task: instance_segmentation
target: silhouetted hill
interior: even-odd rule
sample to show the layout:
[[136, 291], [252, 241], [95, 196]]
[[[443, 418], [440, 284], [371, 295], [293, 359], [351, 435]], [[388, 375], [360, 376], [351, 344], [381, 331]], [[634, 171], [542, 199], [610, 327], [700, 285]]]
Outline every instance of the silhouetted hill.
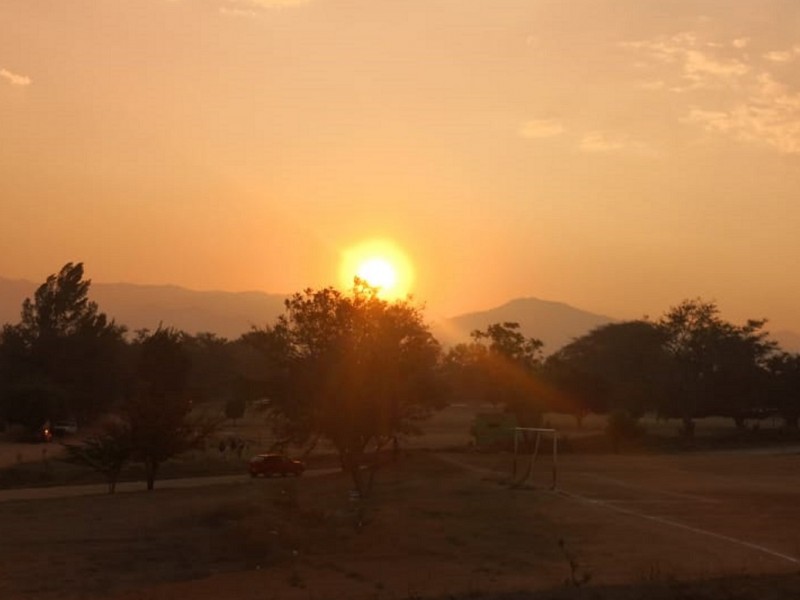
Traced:
[[612, 318], [578, 309], [563, 303], [542, 300], [535, 298], [519, 298], [490, 310], [464, 314], [434, 325], [434, 332], [439, 340], [446, 345], [467, 341], [471, 332], [477, 329], [485, 329], [489, 324], [510, 321], [519, 323], [524, 336], [538, 338], [544, 342], [544, 354], [551, 354], [566, 344], [596, 327], [614, 321]]
[[[283, 302], [286, 296], [259, 292], [242, 292], [196, 291], [169, 285], [165, 286], [124, 284], [106, 284], [93, 282], [90, 291], [90, 298], [97, 303], [102, 311], [132, 331], [143, 328], [154, 329], [161, 323], [165, 326], [172, 326], [190, 333], [211, 332], [233, 339], [246, 332], [254, 325], [261, 326], [272, 321], [283, 312]], [[32, 295], [39, 284], [27, 281], [0, 279], [0, 321], [15, 323], [19, 321], [21, 305], [24, 299]]]
[[[241, 292], [197, 291], [170, 285], [142, 285], [119, 283], [112, 284], [92, 283], [89, 297], [100, 305], [100, 309], [132, 332], [141, 328], [155, 329], [161, 323], [192, 333], [212, 332], [233, 340], [253, 326], [260, 326], [273, 321], [283, 310], [286, 296], [261, 292]], [[549, 354], [596, 327], [615, 320], [609, 317], [578, 309], [563, 303], [530, 298], [520, 298], [489, 310], [464, 314], [432, 324], [432, 329], [437, 338], [445, 345], [468, 341], [470, 332], [476, 329], [484, 329], [491, 323], [510, 321], [519, 322], [526, 337], [537, 337], [545, 343], [544, 352]], [[39, 284], [24, 280], [13, 280], [0, 277], [0, 324], [19, 322], [22, 300], [33, 295]], [[785, 351], [800, 352], [800, 333], [783, 330], [769, 334]]]

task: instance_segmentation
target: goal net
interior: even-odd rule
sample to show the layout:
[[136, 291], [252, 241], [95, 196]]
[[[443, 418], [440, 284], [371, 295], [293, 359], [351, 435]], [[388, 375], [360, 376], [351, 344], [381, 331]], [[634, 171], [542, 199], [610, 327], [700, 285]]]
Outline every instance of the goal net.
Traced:
[[533, 479], [537, 458], [544, 466], [538, 470], [550, 470], [550, 489], [556, 489], [558, 477], [558, 433], [556, 429], [540, 428], [515, 427], [513, 446], [514, 453], [511, 478], [511, 487], [518, 487], [533, 486]]

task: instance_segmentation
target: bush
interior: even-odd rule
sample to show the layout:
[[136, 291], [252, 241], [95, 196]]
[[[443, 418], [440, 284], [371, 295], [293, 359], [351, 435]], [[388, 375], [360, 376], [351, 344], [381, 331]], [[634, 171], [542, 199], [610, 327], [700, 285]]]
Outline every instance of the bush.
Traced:
[[615, 453], [618, 452], [623, 443], [635, 441], [642, 437], [644, 433], [644, 428], [639, 422], [639, 418], [624, 410], [616, 410], [609, 415], [606, 427], [606, 434], [610, 439]]

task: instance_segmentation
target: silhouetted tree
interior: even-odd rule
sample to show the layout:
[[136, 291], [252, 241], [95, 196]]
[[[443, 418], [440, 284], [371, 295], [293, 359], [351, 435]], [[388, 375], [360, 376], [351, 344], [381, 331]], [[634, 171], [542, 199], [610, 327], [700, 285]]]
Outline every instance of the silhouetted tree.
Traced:
[[624, 411], [633, 418], [637, 418], [647, 411], [659, 406], [668, 367], [663, 334], [655, 324], [647, 321], [631, 321], [600, 326], [570, 343], [548, 358], [546, 364], [547, 376], [562, 393], [562, 408], [575, 415], [579, 422], [587, 412], [605, 413], [613, 411]]
[[187, 378], [187, 387], [191, 390], [193, 398], [200, 402], [211, 400], [229, 400], [234, 394], [237, 379], [235, 359], [231, 342], [212, 333], [199, 333], [193, 336], [187, 335], [182, 335], [182, 342], [191, 365]]
[[667, 400], [662, 412], [668, 416], [677, 416], [683, 419], [685, 434], [693, 435], [695, 418], [713, 414], [730, 416], [740, 424], [756, 403], [758, 389], [763, 386], [766, 362], [776, 346], [768, 341], [762, 329], [765, 321], [750, 320], [743, 326], [737, 326], [723, 320], [715, 303], [698, 300], [686, 300], [669, 310], [657, 323], [664, 336], [666, 349], [671, 361]]
[[774, 354], [768, 361], [767, 366], [769, 376], [769, 382], [767, 390], [767, 396], [769, 403], [768, 408], [775, 408], [783, 419], [787, 428], [797, 430], [800, 419], [800, 354], [793, 354], [783, 352]]
[[187, 381], [190, 368], [190, 362], [183, 343], [182, 334], [172, 329], [159, 327], [153, 334], [142, 332], [137, 341], [139, 348], [136, 390], [126, 404], [123, 418], [130, 431], [132, 458], [144, 463], [148, 490], [152, 490], [160, 465], [172, 457], [199, 446], [218, 424], [215, 420], [192, 418], [190, 414], [192, 406], [187, 391]]
[[52, 275], [23, 303], [20, 323], [3, 327], [1, 360], [2, 382], [6, 397], [15, 395], [15, 390], [33, 388], [57, 390], [63, 401], [60, 409], [84, 418], [93, 416], [110, 405], [121, 394], [123, 380], [120, 356], [124, 343], [124, 328], [109, 320], [87, 296], [91, 281], [83, 279], [83, 264], [67, 263], [57, 275]]
[[123, 420], [114, 420], [105, 424], [102, 433], [86, 438], [82, 444], [77, 445], [73, 444], [65, 445], [69, 461], [74, 463], [88, 466], [106, 476], [109, 488], [109, 494], [113, 494], [116, 489], [116, 485], [122, 470], [131, 458], [134, 450], [130, 424]]
[[284, 374], [285, 380], [269, 407], [273, 425], [284, 439], [312, 439], [316, 436], [327, 438], [337, 450], [343, 469], [351, 474], [356, 487], [363, 494], [369, 491], [372, 473], [365, 481], [363, 468], [367, 463], [366, 454], [369, 449], [380, 449], [400, 435], [416, 432], [415, 422], [426, 417], [441, 403], [438, 367], [439, 346], [424, 322], [420, 310], [406, 301], [389, 302], [378, 297], [376, 290], [357, 280], [351, 294], [344, 294], [332, 288], [305, 291], [294, 295], [286, 301], [286, 311], [274, 327], [265, 330], [261, 338], [269, 341], [270, 352], [281, 365], [273, 371]]
[[520, 426], [535, 426], [540, 424], [542, 412], [546, 408], [548, 391], [541, 378], [543, 342], [534, 338], [527, 338], [521, 333], [519, 324], [515, 322], [490, 324], [485, 330], [476, 330], [471, 333], [472, 343], [460, 344], [451, 349], [445, 360], [445, 371], [449, 376], [451, 391], [472, 390], [467, 393], [483, 401], [502, 406], [515, 415]]

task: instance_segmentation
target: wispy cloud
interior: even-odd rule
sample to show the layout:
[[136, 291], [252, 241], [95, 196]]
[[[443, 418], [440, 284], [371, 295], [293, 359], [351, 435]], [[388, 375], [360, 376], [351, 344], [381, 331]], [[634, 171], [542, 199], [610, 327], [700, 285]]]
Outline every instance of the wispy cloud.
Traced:
[[[672, 66], [678, 70], [679, 81], [668, 89], [677, 92], [685, 92], [697, 89], [726, 87], [750, 71], [750, 67], [744, 62], [736, 58], [719, 56], [719, 52], [724, 45], [701, 41], [694, 32], [683, 32], [672, 36], [663, 36], [650, 40], [626, 42], [622, 46], [637, 51], [654, 62]], [[638, 63], [645, 68], [647, 63]]]
[[26, 86], [31, 85], [32, 81], [30, 77], [17, 74], [10, 71], [4, 68], [0, 69], [0, 76], [8, 81], [11, 85], [20, 86]]
[[562, 134], [565, 130], [564, 126], [558, 121], [550, 119], [540, 119], [536, 120], [530, 120], [522, 124], [518, 131], [519, 135], [524, 138], [531, 139], [545, 138], [554, 137]]
[[272, 8], [279, 8], [303, 5], [308, 3], [312, 0], [229, 0], [229, 4], [235, 6], [245, 6], [269, 9]]
[[747, 99], [723, 110], [710, 110], [694, 107], [689, 113], [685, 121], [699, 124], [708, 131], [727, 135], [741, 141], [752, 143], [773, 148], [785, 154], [800, 154], [800, 93], [793, 92], [786, 86], [774, 80], [771, 75], [765, 73], [759, 76], [757, 84]]
[[589, 153], [609, 153], [622, 152], [644, 156], [654, 157], [658, 154], [647, 145], [626, 135], [607, 131], [592, 131], [585, 134], [580, 140], [578, 147], [581, 151]]
[[777, 62], [781, 63], [790, 61], [794, 58], [794, 54], [789, 51], [772, 51], [763, 55], [764, 58], [773, 62]]
[[625, 145], [621, 140], [607, 133], [596, 131], [585, 134], [581, 140], [579, 146], [580, 149], [586, 152], [611, 152], [623, 149]]
[[768, 52], [763, 55], [763, 58], [773, 62], [782, 63], [790, 62], [796, 59], [800, 54], [800, 46], [794, 46], [793, 48], [786, 50], [776, 50]]
[[[648, 58], [650, 68], [660, 62], [664, 86], [638, 85], [655, 91], [664, 90], [687, 95], [687, 109], [682, 121], [700, 126], [706, 131], [791, 154], [800, 154], [800, 92], [779, 80], [775, 73], [785, 73], [781, 65], [796, 60], [800, 55], [800, 45], [786, 50], [775, 50], [759, 56], [748, 56], [746, 49], [750, 47], [750, 40], [746, 38], [734, 39], [728, 47], [707, 44], [691, 31], [668, 37], [661, 37], [651, 40], [625, 43], [626, 47], [636, 51], [640, 58]], [[713, 94], [695, 93], [713, 89]], [[601, 149], [602, 141], [595, 141], [594, 145]], [[594, 146], [589, 139], [588, 147]]]
[[225, 16], [232, 17], [245, 17], [250, 18], [259, 16], [257, 12], [251, 9], [224, 6], [219, 8], [219, 13]]

